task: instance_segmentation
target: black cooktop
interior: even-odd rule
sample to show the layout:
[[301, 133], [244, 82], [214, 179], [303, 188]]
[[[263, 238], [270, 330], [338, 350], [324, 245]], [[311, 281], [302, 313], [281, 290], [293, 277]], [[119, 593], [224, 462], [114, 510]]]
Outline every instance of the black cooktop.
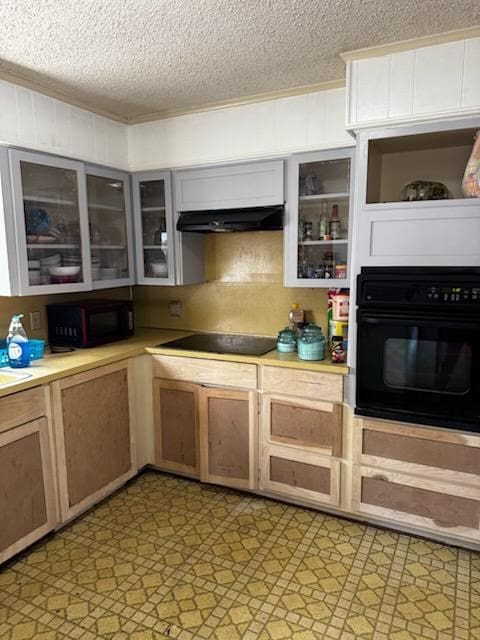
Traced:
[[276, 339], [249, 335], [207, 334], [200, 333], [191, 335], [175, 340], [158, 345], [159, 347], [177, 349], [208, 352], [214, 353], [227, 354], [254, 355], [259, 356], [276, 348]]

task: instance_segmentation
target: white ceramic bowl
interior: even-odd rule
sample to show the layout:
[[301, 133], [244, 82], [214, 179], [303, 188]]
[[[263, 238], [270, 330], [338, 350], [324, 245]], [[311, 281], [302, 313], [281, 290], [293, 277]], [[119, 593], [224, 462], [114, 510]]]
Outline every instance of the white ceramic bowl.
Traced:
[[150, 265], [152, 272], [155, 276], [166, 276], [168, 273], [168, 268], [166, 263], [164, 262], [152, 262]]
[[72, 276], [77, 275], [80, 271], [80, 266], [58, 266], [54, 267], [50, 267], [49, 271], [52, 276], [60, 277], [63, 276]]

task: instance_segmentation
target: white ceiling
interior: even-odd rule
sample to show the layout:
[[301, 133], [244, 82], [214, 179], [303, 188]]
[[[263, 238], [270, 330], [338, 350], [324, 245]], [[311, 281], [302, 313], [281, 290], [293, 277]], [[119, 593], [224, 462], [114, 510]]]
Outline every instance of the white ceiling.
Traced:
[[340, 52], [468, 27], [480, 23], [480, 4], [477, 0], [37, 0], [0, 0], [0, 72], [13, 74], [88, 107], [129, 119], [200, 107], [208, 104], [344, 78], [344, 66], [339, 56]]

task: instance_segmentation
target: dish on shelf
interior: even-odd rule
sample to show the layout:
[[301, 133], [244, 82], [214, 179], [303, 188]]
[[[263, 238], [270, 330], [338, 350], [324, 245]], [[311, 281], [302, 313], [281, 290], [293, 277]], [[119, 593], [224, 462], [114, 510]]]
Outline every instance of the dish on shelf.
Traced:
[[36, 235], [29, 234], [27, 237], [27, 244], [37, 244], [35, 243], [43, 244], [49, 244], [53, 243], [58, 242], [58, 238], [54, 236], [50, 235]]
[[168, 274], [168, 267], [166, 262], [153, 262], [151, 263], [150, 264], [150, 268], [154, 276], [159, 277], [167, 276]]
[[80, 270], [80, 266], [52, 266], [49, 270], [51, 276], [59, 277], [66, 276], [75, 276], [79, 274]]

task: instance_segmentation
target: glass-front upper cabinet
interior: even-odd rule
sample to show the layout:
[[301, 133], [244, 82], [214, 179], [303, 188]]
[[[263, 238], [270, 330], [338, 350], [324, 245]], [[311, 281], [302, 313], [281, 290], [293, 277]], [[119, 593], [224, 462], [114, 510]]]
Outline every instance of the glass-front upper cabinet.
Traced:
[[285, 230], [285, 286], [324, 287], [348, 287], [350, 220], [351, 181], [353, 173], [353, 149], [348, 148], [293, 156], [289, 161], [289, 181], [287, 215]]
[[87, 166], [86, 171], [89, 227], [91, 276], [94, 289], [109, 288], [133, 284], [134, 280], [132, 227], [130, 205], [129, 179], [127, 174], [99, 168]]
[[90, 289], [91, 283], [88, 228], [88, 221], [86, 215], [86, 191], [84, 167], [83, 163], [44, 155], [16, 150], [9, 150], [12, 180], [12, 196], [16, 223], [18, 266], [18, 291], [19, 295], [79, 291]]
[[144, 284], [175, 285], [173, 231], [173, 221], [171, 187], [171, 177], [169, 172], [149, 172], [133, 175], [133, 193], [135, 220], [137, 272], [137, 282]]

